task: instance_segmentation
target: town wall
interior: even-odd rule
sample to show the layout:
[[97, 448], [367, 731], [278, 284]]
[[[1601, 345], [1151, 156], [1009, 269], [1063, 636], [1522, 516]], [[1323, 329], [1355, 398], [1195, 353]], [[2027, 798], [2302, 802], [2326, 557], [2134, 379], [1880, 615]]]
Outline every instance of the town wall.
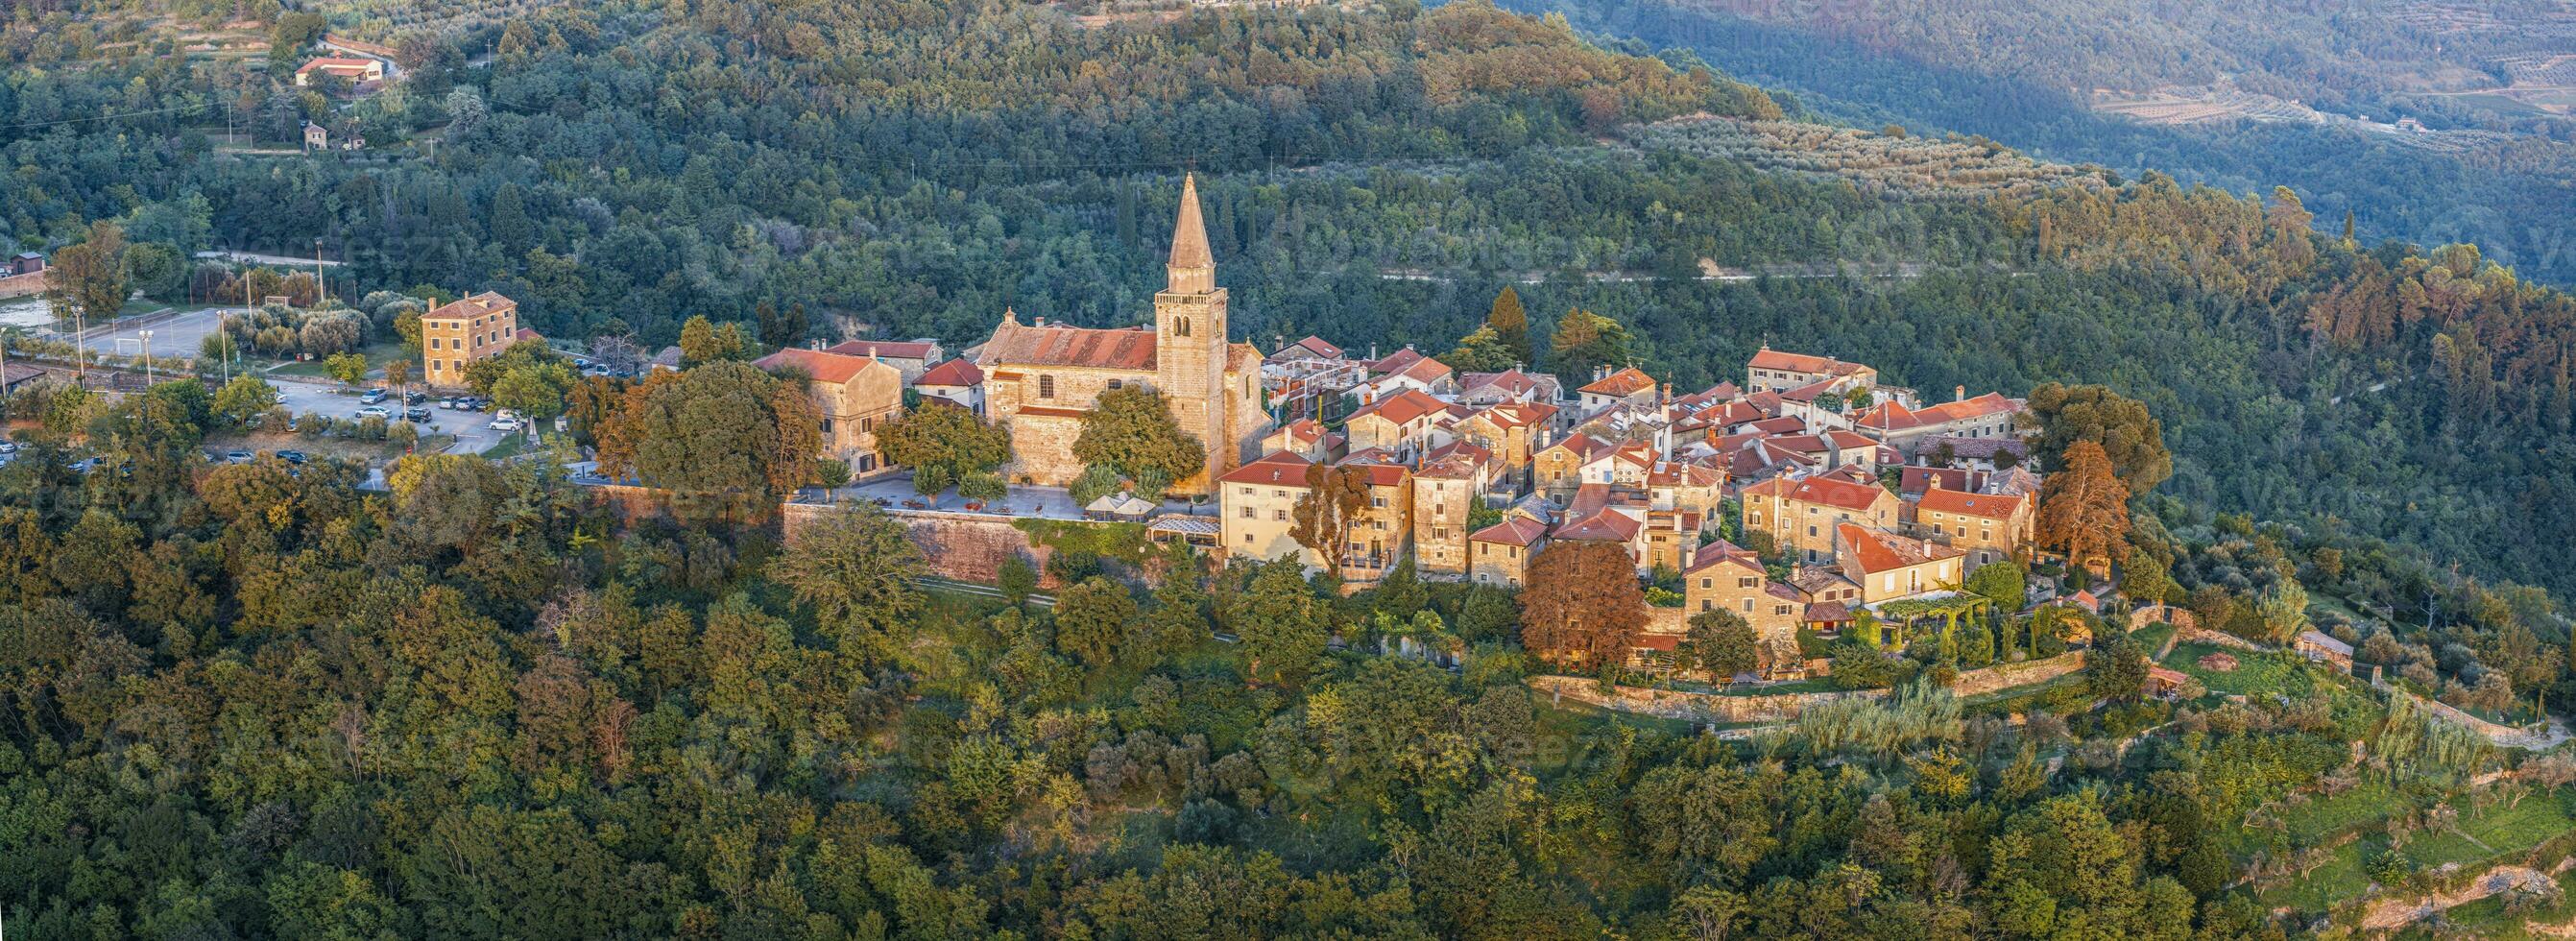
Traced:
[[[968, 513], [931, 511], [890, 514], [906, 524], [909, 537], [922, 549], [931, 574], [948, 579], [985, 584], [996, 584], [1002, 566], [1012, 557], [1025, 557], [1040, 573], [1040, 589], [1058, 587], [1045, 570], [1052, 548], [1032, 542], [1028, 533], [1015, 526], [1010, 518]], [[800, 527], [838, 509], [830, 505], [792, 504], [785, 506], [786, 538], [793, 543]]]

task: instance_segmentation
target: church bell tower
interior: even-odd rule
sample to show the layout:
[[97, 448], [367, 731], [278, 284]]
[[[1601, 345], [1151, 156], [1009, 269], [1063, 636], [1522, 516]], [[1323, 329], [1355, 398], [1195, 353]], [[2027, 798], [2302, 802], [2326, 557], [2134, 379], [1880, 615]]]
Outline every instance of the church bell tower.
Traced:
[[1186, 175], [1167, 267], [1167, 286], [1154, 298], [1157, 338], [1157, 383], [1181, 429], [1200, 439], [1207, 452], [1206, 468], [1197, 480], [1181, 488], [1204, 490], [1207, 479], [1226, 470], [1231, 454], [1226, 411], [1227, 320], [1228, 294], [1214, 282], [1214, 267], [1193, 175]]

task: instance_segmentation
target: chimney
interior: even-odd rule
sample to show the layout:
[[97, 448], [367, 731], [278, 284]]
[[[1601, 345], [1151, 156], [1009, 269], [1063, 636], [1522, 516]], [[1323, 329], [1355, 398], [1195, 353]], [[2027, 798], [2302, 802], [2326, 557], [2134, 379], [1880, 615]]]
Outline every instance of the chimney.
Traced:
[[1003, 321], [1004, 325], [1013, 326], [1018, 324], [1015, 312], [1011, 307], [1006, 306], [1005, 314]]
[[816, 338], [809, 341], [809, 345], [811, 349], [818, 351], [825, 349], [825, 345], [821, 339]]
[[870, 360], [874, 360], [878, 358], [878, 347], [872, 344], [867, 347], [867, 356]]
[[1964, 401], [1966, 398], [1964, 384], [1954, 386], [1954, 401]]

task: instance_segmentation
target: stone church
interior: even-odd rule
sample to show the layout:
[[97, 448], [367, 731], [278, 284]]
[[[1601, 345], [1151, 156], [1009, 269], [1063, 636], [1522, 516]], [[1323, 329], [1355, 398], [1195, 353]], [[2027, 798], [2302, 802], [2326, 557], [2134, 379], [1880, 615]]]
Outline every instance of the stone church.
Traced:
[[1178, 426], [1204, 444], [1207, 459], [1201, 472], [1175, 484], [1176, 493], [1211, 494], [1209, 482], [1239, 464], [1270, 430], [1259, 396], [1260, 355], [1252, 345], [1227, 341], [1228, 294], [1214, 282], [1214, 266], [1193, 177], [1185, 177], [1168, 265], [1166, 287], [1154, 296], [1154, 325], [1112, 329], [1083, 328], [1039, 319], [1024, 325], [1010, 311], [973, 357], [985, 376], [982, 389], [989, 419], [1010, 429], [1015, 457], [1003, 473], [1013, 482], [1049, 486], [1067, 485], [1085, 470], [1072, 451], [1084, 417], [1105, 392], [1135, 383], [1160, 390]]

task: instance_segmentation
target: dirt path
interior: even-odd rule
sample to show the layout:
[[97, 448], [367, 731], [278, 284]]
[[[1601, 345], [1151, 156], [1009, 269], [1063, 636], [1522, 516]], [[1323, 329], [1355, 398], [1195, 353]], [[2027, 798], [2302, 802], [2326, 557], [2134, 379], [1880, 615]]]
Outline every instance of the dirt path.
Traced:
[[2528, 867], [2508, 865], [2495, 867], [2455, 893], [2437, 893], [2428, 898], [2392, 899], [2375, 903], [2364, 916], [2361, 927], [2365, 931], [2392, 931], [2445, 910], [2489, 897], [2518, 886], [2552, 882], [2550, 875]]

